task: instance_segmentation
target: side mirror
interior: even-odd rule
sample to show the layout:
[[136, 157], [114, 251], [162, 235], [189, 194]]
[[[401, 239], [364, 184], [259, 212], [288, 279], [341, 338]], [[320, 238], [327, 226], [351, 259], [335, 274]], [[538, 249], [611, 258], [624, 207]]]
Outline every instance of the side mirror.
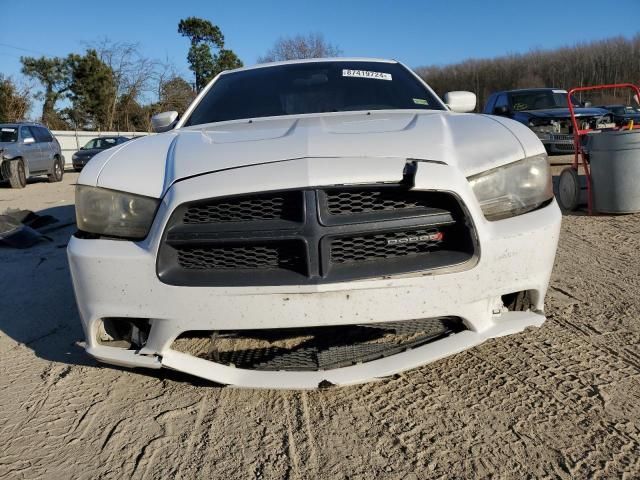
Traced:
[[462, 113], [471, 112], [475, 110], [476, 104], [476, 96], [474, 93], [466, 91], [453, 91], [445, 94], [444, 97], [444, 102], [452, 111]]
[[23, 140], [23, 144], [31, 144], [35, 143], [35, 139], [32, 137], [28, 137]]
[[504, 106], [501, 106], [495, 107], [493, 113], [496, 115], [506, 115], [509, 113], [509, 109], [508, 107], [503, 105]]
[[151, 121], [154, 132], [159, 133], [165, 132], [173, 129], [178, 119], [178, 112], [174, 111], [169, 111], [156, 114], [152, 116]]

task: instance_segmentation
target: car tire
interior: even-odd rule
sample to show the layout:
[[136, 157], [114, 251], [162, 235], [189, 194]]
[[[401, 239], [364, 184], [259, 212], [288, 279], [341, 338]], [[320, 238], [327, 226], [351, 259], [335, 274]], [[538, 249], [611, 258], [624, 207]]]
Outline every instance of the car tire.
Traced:
[[5, 175], [8, 179], [11, 187], [17, 189], [25, 187], [27, 183], [26, 172], [24, 162], [22, 159], [16, 159], [5, 163], [2, 167], [5, 167]]
[[60, 157], [55, 157], [53, 167], [52, 173], [48, 175], [48, 179], [49, 183], [53, 183], [62, 181], [64, 173], [64, 166], [62, 165], [62, 161]]

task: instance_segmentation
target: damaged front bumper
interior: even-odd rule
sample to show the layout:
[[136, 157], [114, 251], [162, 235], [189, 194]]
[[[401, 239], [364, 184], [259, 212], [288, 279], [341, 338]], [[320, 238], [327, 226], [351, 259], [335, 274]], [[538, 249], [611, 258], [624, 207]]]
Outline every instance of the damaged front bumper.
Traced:
[[[86, 350], [100, 361], [128, 367], [171, 368], [223, 384], [261, 388], [316, 388], [323, 385], [347, 385], [384, 377], [425, 364], [479, 344], [487, 339], [518, 332], [530, 326], [539, 326], [544, 322], [543, 305], [557, 246], [561, 217], [556, 202], [524, 215], [495, 222], [485, 220], [466, 179], [454, 168], [439, 164], [419, 163], [414, 179], [415, 189], [455, 192], [465, 206], [474, 225], [478, 246], [476, 259], [464, 268], [438, 270], [344, 282], [313, 285], [184, 287], [162, 283], [157, 274], [157, 255], [164, 229], [173, 210], [184, 202], [210, 197], [213, 191], [222, 196], [255, 191], [255, 183], [236, 172], [223, 172], [202, 176], [175, 184], [165, 197], [148, 238], [142, 242], [72, 238], [67, 248], [76, 296], [87, 340]], [[452, 316], [461, 319], [464, 329], [402, 352], [363, 363], [335, 368], [303, 371], [247, 369], [197, 357], [174, 349], [174, 342], [183, 332], [297, 329], [396, 322]], [[264, 181], [260, 188], [265, 191], [319, 185], [397, 181], [397, 170], [402, 171], [404, 160], [371, 168], [371, 159], [346, 162], [325, 170], [326, 159], [299, 160], [306, 168], [291, 168], [287, 162], [251, 167]], [[110, 318], [144, 319], [151, 326], [143, 348], [121, 348], [106, 346], [99, 341], [103, 321]], [[528, 311], [510, 311], [504, 305], [504, 297], [518, 292], [527, 292], [532, 306]]]
[[539, 137], [549, 154], [569, 154], [575, 151], [573, 134], [550, 134], [545, 138]]

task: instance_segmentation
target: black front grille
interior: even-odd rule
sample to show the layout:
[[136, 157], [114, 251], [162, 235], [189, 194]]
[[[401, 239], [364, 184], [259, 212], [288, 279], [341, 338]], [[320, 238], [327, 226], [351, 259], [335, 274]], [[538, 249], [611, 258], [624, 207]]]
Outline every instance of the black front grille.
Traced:
[[189, 205], [184, 212], [182, 221], [186, 224], [195, 224], [218, 223], [251, 221], [260, 220], [301, 220], [300, 201], [300, 192], [277, 192], [266, 194], [218, 199]]
[[373, 189], [335, 190], [331, 189], [326, 191], [326, 200], [328, 213], [331, 215], [346, 215], [386, 211], [403, 210], [428, 210], [430, 206], [428, 197], [421, 192], [404, 191], [397, 189], [386, 189], [371, 190]]
[[442, 243], [444, 236], [443, 231], [433, 228], [428, 229], [405, 230], [366, 235], [351, 236], [338, 238], [331, 241], [331, 261], [338, 264], [369, 261], [380, 259], [390, 259], [428, 253], [437, 248]]
[[341, 187], [271, 192], [204, 200], [181, 205], [174, 211], [167, 225], [159, 251], [157, 265], [159, 279], [168, 284], [210, 286], [308, 284], [326, 283], [421, 271], [463, 264], [475, 257], [475, 237], [472, 226], [457, 198], [449, 193], [430, 191], [415, 191], [403, 186], [376, 185], [369, 187]]
[[278, 242], [273, 244], [263, 245], [228, 245], [203, 247], [183, 246], [176, 248], [179, 264], [182, 268], [192, 270], [253, 270], [286, 269], [297, 271], [301, 270], [304, 260], [304, 250], [295, 242]]

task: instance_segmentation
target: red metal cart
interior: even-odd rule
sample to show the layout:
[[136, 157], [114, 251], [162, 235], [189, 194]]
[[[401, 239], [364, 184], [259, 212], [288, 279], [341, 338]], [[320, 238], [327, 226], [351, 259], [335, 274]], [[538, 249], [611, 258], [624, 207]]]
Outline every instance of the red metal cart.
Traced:
[[[587, 129], [581, 129], [575, 114], [572, 99], [573, 93], [587, 91], [628, 88], [634, 91], [636, 101], [640, 103], [640, 87], [630, 83], [612, 84], [571, 88], [567, 93], [568, 108], [570, 112], [573, 130], [574, 148], [574, 159], [571, 167], [568, 167], [561, 172], [558, 187], [558, 200], [562, 208], [566, 210], [575, 210], [582, 202], [580, 201], [583, 188], [578, 172], [579, 167], [581, 164], [585, 172], [586, 186], [586, 201], [589, 215], [593, 214], [592, 178], [589, 163], [589, 156], [585, 148], [584, 140], [587, 135], [601, 130]], [[632, 121], [630, 125], [612, 128], [609, 130], [640, 129], [640, 124], [634, 126]]]

